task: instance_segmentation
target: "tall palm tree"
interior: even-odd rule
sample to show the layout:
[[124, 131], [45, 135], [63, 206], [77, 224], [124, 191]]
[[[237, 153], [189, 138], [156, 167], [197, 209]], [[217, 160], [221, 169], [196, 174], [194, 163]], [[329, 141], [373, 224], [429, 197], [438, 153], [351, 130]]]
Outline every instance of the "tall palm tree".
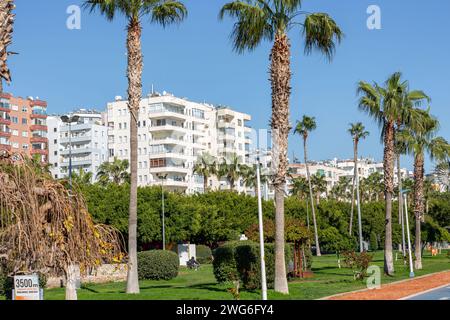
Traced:
[[130, 159], [131, 177], [130, 194], [129, 217], [129, 239], [128, 243], [129, 247], [129, 256], [126, 293], [139, 293], [139, 288], [137, 266], [137, 143], [137, 126], [139, 110], [139, 106], [142, 94], [142, 79], [143, 59], [141, 43], [142, 26], [141, 19], [147, 16], [150, 17], [150, 21], [160, 24], [164, 27], [169, 24], [181, 22], [187, 14], [186, 8], [180, 1], [174, 0], [88, 0], [83, 4], [92, 11], [99, 10], [110, 22], [119, 14], [125, 16], [128, 22], [127, 31], [127, 49], [128, 65], [127, 69], [128, 87], [128, 108], [130, 112]]
[[392, 276], [394, 272], [392, 238], [392, 201], [394, 189], [394, 170], [395, 148], [395, 124], [398, 119], [401, 118], [404, 111], [404, 98], [407, 91], [407, 100], [418, 106], [428, 97], [421, 91], [408, 91], [408, 82], [402, 80], [402, 73], [396, 72], [385, 81], [384, 86], [381, 86], [375, 83], [373, 85], [363, 81], [359, 82], [357, 92], [359, 96], [359, 109], [366, 113], [374, 119], [381, 128], [381, 139], [384, 144], [384, 155], [383, 159], [384, 169], [385, 218], [384, 269], [385, 273]]
[[309, 191], [309, 187], [307, 179], [303, 177], [292, 178], [292, 191], [291, 189], [292, 194], [298, 197], [300, 201], [305, 200], [306, 206], [306, 219], [307, 225], [308, 231], [310, 227], [309, 218], [309, 208], [308, 201]]
[[[301, 26], [305, 42], [305, 53], [310, 54], [314, 48], [321, 52], [330, 60], [334, 54], [336, 42], [340, 42], [343, 35], [340, 29], [332, 18], [324, 13], [306, 13], [301, 11], [302, 0], [235, 0], [224, 5], [218, 17], [222, 18], [227, 15], [237, 20], [233, 27], [231, 36], [234, 43], [234, 49], [241, 54], [246, 50], [253, 50], [264, 40], [271, 41], [273, 45], [270, 56], [270, 77], [272, 92], [272, 115], [271, 122], [274, 148], [273, 163], [276, 173], [273, 180], [276, 207], [275, 224], [275, 291], [286, 294], [289, 292], [287, 283], [285, 263], [284, 210], [284, 196], [288, 163], [287, 154], [288, 147], [289, 123], [289, 102], [291, 90], [290, 83], [291, 76], [290, 55], [290, 41], [288, 37], [288, 31], [297, 26]], [[305, 16], [304, 20], [298, 21], [301, 15]]]
[[208, 186], [208, 180], [211, 176], [216, 174], [217, 172], [217, 162], [215, 158], [210, 154], [206, 152], [199, 156], [195, 164], [194, 165], [193, 172], [195, 173], [203, 176], [204, 192], [205, 193], [207, 192]]
[[352, 234], [353, 214], [354, 210], [354, 206], [355, 196], [354, 198], [355, 190], [356, 185], [357, 204], [358, 210], [358, 220], [359, 234], [360, 252], [364, 251], [363, 250], [362, 236], [361, 213], [360, 195], [359, 184], [358, 159], [358, 149], [359, 143], [361, 139], [365, 139], [369, 134], [365, 129], [364, 125], [360, 122], [356, 123], [350, 124], [348, 131], [351, 136], [353, 141], [354, 161], [354, 175], [353, 180], [352, 199], [351, 210], [349, 232], [351, 236]]
[[241, 176], [241, 172], [242, 160], [237, 154], [231, 154], [231, 155], [223, 159], [223, 161], [219, 164], [218, 169], [218, 175], [221, 177], [225, 177], [228, 182], [230, 186], [230, 190], [235, 191], [235, 186]]
[[316, 252], [317, 256], [321, 256], [318, 234], [316, 218], [314, 201], [313, 196], [313, 190], [311, 182], [311, 178], [308, 164], [307, 149], [307, 140], [310, 132], [316, 129], [317, 125], [314, 117], [309, 117], [304, 115], [301, 121], [297, 121], [297, 124], [294, 133], [300, 135], [303, 139], [304, 155], [304, 159], [309, 189], [311, 206], [313, 219], [314, 231], [315, 236]]
[[115, 157], [113, 162], [105, 162], [100, 165], [98, 169], [96, 177], [101, 184], [106, 184], [111, 181], [116, 184], [121, 184], [125, 182], [129, 182], [130, 178], [130, 175], [128, 171], [129, 167], [129, 162], [127, 159], [121, 160]]
[[420, 110], [416, 110], [416, 114], [408, 126], [397, 134], [399, 140], [405, 144], [407, 152], [414, 156], [414, 203], [415, 225], [415, 269], [422, 269], [421, 248], [422, 248], [421, 237], [421, 223], [424, 213], [424, 164], [425, 152], [429, 155], [432, 160], [435, 159], [442, 160], [447, 159], [450, 154], [450, 145], [443, 137], [436, 137], [436, 133], [439, 127], [439, 123], [437, 119], [430, 115], [428, 111]]
[[10, 84], [11, 78], [10, 71], [8, 67], [7, 62], [8, 56], [13, 53], [7, 51], [8, 46], [12, 43], [12, 38], [14, 19], [15, 16], [12, 12], [15, 7], [14, 0], [4, 0], [0, 2], [0, 93], [3, 93], [3, 80]]

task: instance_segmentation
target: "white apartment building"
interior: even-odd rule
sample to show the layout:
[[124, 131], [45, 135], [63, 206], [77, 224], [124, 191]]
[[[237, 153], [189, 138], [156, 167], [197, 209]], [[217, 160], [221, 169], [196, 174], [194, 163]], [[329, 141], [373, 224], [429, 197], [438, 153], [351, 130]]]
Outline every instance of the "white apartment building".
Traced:
[[69, 129], [69, 124], [62, 122], [59, 116], [54, 116], [48, 117], [49, 145], [49, 162], [51, 166], [52, 175], [56, 178], [63, 178], [68, 176], [69, 170], [69, 155], [71, 152], [72, 158], [72, 172], [77, 173], [82, 169], [85, 173], [92, 172], [92, 182], [96, 182], [96, 176], [99, 166], [104, 162], [108, 162], [108, 151], [107, 147], [108, 141], [108, 127], [103, 124], [102, 118], [102, 114], [94, 110], [81, 109], [71, 113], [70, 117], [75, 115], [79, 117], [78, 123], [72, 123]]
[[[249, 115], [235, 111], [227, 107], [215, 107], [209, 104], [192, 102], [184, 98], [179, 98], [167, 93], [162, 94], [154, 93], [141, 100], [138, 118], [138, 186], [155, 185], [163, 185], [167, 190], [190, 193], [203, 192], [203, 177], [193, 173], [194, 164], [200, 155], [206, 152], [218, 158], [229, 156], [235, 153], [245, 164], [247, 151], [251, 142], [248, 134], [251, 130], [246, 123], [252, 119]], [[109, 161], [113, 161], [115, 157], [119, 159], [130, 159], [130, 141], [129, 132], [130, 114], [127, 106], [128, 102], [117, 96], [115, 101], [107, 104], [108, 143]], [[225, 188], [227, 183], [212, 177], [209, 181], [210, 188]], [[240, 181], [236, 183], [239, 192], [244, 190]]]

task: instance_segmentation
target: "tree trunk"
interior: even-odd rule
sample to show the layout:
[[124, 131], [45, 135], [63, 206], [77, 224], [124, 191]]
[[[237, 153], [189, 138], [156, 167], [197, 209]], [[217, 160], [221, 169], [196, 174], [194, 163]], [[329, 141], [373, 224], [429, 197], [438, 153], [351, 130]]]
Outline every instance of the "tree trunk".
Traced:
[[142, 60], [141, 37], [141, 26], [139, 20], [131, 20], [128, 26], [128, 36], [127, 40], [128, 58], [128, 68], [127, 73], [129, 85], [128, 92], [130, 116], [130, 165], [131, 173], [129, 215], [129, 232], [128, 255], [129, 255], [126, 292], [132, 294], [137, 294], [140, 292], [138, 279], [137, 256], [137, 149], [138, 145], [137, 138], [137, 124], [139, 111], [139, 107], [142, 91], [142, 71], [143, 65]]
[[392, 200], [394, 185], [393, 177], [394, 171], [394, 143], [395, 131], [393, 122], [388, 122], [386, 125], [384, 141], [384, 177], [385, 199], [385, 234], [384, 257], [384, 270], [387, 275], [393, 275], [394, 273], [393, 255], [392, 238]]
[[289, 113], [290, 83], [291, 74], [290, 67], [290, 46], [288, 38], [285, 33], [277, 32], [270, 57], [271, 62], [270, 73], [270, 77], [272, 92], [272, 117], [271, 121], [272, 125], [273, 142], [273, 165], [276, 171], [273, 185], [275, 190], [275, 250], [275, 282], [274, 287], [275, 291], [285, 294], [289, 294], [286, 272], [285, 254], [284, 217], [284, 197], [288, 164], [287, 156], [288, 148], [288, 137], [290, 129], [289, 124]]
[[309, 188], [310, 197], [312, 214], [313, 220], [316, 249], [316, 254], [317, 256], [321, 256], [320, 247], [318, 236], [317, 221], [316, 223], [315, 207], [313, 198], [313, 194], [311, 180], [310, 176], [309, 167], [307, 163], [307, 146], [306, 142], [308, 137], [304, 137], [304, 158], [307, 177]]
[[424, 211], [424, 198], [423, 194], [424, 182], [424, 157], [423, 153], [416, 153], [414, 161], [414, 204], [415, 226], [415, 269], [418, 270], [422, 269], [421, 248], [422, 245], [421, 240], [421, 221]]
[[72, 264], [67, 267], [66, 274], [66, 285], [65, 300], [77, 300], [76, 281], [79, 269], [78, 269], [76, 265]]
[[205, 174], [204, 176], [204, 182], [203, 180], [204, 186], [204, 193], [208, 192], [207, 191], [208, 185], [208, 178]]
[[355, 141], [354, 144], [354, 172], [352, 188], [352, 192], [351, 209], [350, 220], [349, 229], [349, 233], [350, 237], [352, 235], [353, 219], [354, 210], [355, 200], [355, 196], [356, 178], [356, 171], [357, 157], [355, 149]]

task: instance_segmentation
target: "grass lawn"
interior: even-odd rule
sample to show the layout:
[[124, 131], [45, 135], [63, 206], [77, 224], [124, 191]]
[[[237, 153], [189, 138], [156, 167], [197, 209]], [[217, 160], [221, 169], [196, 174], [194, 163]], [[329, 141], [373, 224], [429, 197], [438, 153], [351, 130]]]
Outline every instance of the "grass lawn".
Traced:
[[[213, 275], [211, 265], [203, 265], [198, 272], [183, 268], [177, 278], [169, 281], [140, 281], [141, 294], [137, 295], [125, 295], [125, 282], [101, 284], [86, 284], [78, 292], [78, 299], [83, 300], [117, 300], [134, 299], [155, 300], [159, 299], [166, 300], [201, 300], [205, 299], [220, 300], [233, 300], [232, 295], [226, 291], [230, 285], [221, 285], [217, 284]], [[289, 283], [290, 295], [286, 296], [274, 292], [270, 289], [268, 295], [269, 299], [294, 299], [298, 300], [315, 299], [339, 293], [366, 288], [365, 282], [353, 281], [352, 270], [344, 268], [338, 269], [335, 255], [326, 255], [321, 257], [314, 257], [313, 267], [314, 277], [310, 279], [296, 280]], [[450, 261], [446, 256], [446, 251], [440, 255], [432, 258], [429, 252], [425, 252], [423, 259], [423, 270], [416, 271], [416, 276], [447, 270], [450, 270]], [[382, 284], [409, 278], [409, 269], [400, 259], [394, 263], [396, 272], [394, 277], [382, 276]], [[46, 289], [44, 296], [46, 300], [53, 300], [64, 299], [65, 292], [64, 288]], [[258, 291], [253, 292], [241, 291], [241, 300], [261, 299]], [[381, 267], [383, 273], [383, 251], [375, 252], [373, 263]]]

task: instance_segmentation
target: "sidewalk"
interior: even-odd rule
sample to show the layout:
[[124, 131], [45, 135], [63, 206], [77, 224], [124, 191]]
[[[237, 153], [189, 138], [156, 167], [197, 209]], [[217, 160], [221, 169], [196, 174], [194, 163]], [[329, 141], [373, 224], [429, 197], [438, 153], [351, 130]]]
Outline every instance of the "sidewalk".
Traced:
[[398, 300], [410, 296], [445, 285], [450, 284], [450, 271], [446, 271], [423, 276], [412, 279], [404, 280], [384, 285], [379, 289], [370, 290], [368, 289], [331, 296], [323, 299], [330, 300]]

